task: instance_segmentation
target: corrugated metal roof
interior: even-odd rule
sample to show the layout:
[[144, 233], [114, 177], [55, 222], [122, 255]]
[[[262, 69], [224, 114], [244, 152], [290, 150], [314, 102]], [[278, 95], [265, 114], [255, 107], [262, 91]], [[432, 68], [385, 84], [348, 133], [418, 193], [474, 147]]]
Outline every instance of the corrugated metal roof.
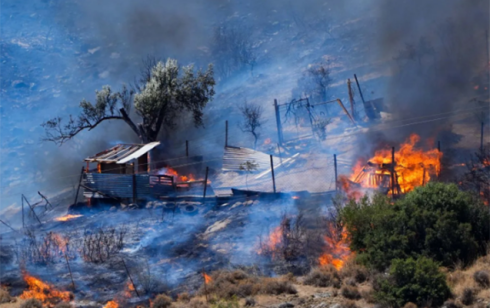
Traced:
[[[222, 171], [232, 171], [236, 172], [240, 171], [240, 165], [244, 164], [245, 162], [250, 161], [258, 164], [257, 171], [262, 171], [270, 169], [270, 155], [262, 152], [246, 148], [236, 147], [226, 147], [224, 153]], [[278, 165], [281, 160], [277, 157], [273, 157], [274, 166]]]
[[111, 163], [124, 164], [133, 159], [138, 158], [145, 154], [160, 144], [160, 142], [154, 142], [146, 144], [121, 144], [117, 145], [112, 148], [85, 159], [86, 162], [94, 162]]

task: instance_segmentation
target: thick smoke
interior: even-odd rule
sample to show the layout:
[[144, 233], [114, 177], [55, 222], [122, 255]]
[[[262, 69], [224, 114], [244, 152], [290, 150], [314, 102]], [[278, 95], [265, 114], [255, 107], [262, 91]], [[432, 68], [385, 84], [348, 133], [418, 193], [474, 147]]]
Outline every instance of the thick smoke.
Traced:
[[[423, 117], [464, 109], [479, 107], [469, 103], [470, 98], [475, 96], [472, 79], [486, 68], [487, 55], [485, 31], [489, 28], [489, 2], [484, 0], [470, 2], [462, 0], [438, 1], [383, 1], [379, 1], [377, 46], [383, 58], [392, 61], [392, 75], [388, 84], [385, 99], [396, 118], [410, 122], [415, 122], [428, 119]], [[390, 136], [399, 140], [414, 131], [426, 138], [437, 138], [438, 128], [444, 127], [444, 121], [427, 123], [426, 125], [410, 126], [395, 131], [395, 135]], [[455, 140], [443, 140], [447, 144]]]

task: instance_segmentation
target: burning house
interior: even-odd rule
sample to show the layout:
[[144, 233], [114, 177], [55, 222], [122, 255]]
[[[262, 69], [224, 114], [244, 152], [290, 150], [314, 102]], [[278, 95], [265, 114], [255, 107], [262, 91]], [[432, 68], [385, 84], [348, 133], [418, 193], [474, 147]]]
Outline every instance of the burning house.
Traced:
[[[135, 203], [139, 201], [145, 201], [191, 194], [202, 195], [203, 187], [207, 186], [207, 181], [194, 179], [193, 175], [181, 176], [171, 167], [155, 168], [155, 164], [150, 161], [150, 152], [161, 143], [159, 142], [144, 144], [120, 144], [86, 159], [86, 167], [82, 176], [81, 186], [85, 189], [84, 196], [89, 199], [115, 199]], [[206, 187], [210, 196], [210, 187]]]

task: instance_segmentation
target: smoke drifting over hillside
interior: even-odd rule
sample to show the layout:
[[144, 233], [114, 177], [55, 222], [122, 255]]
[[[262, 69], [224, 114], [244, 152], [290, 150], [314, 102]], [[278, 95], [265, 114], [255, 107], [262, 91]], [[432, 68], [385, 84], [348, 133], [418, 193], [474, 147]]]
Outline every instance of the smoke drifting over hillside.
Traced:
[[[489, 23], [489, 1], [476, 1], [470, 2], [461, 0], [439, 1], [405, 1], [379, 1], [379, 10], [377, 44], [378, 52], [388, 59], [393, 58], [393, 75], [389, 82], [385, 99], [390, 105], [395, 116], [402, 119], [415, 118], [430, 115], [449, 112], [463, 108], [475, 108], [468, 104], [469, 99], [475, 96], [472, 79], [486, 67], [487, 57], [487, 40], [485, 36]], [[433, 137], [437, 129], [441, 127], [440, 123], [429, 123], [418, 128], [418, 132], [427, 137]], [[403, 130], [405, 135], [414, 131], [413, 126]]]

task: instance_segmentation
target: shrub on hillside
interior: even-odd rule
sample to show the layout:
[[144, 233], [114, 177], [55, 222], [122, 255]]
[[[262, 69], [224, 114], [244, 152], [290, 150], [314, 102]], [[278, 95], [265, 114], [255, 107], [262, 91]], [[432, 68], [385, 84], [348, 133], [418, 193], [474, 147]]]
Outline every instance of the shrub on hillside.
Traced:
[[172, 303], [172, 299], [168, 296], [163, 294], [159, 294], [155, 299], [152, 304], [152, 308], [167, 308], [171, 307]]
[[70, 303], [66, 302], [61, 302], [57, 304], [54, 308], [73, 308], [73, 307]]
[[421, 257], [415, 260], [411, 258], [405, 260], [399, 259], [393, 260], [390, 269], [388, 277], [379, 278], [375, 286], [375, 299], [379, 302], [388, 304], [393, 307], [403, 307], [406, 303], [411, 302], [421, 306], [430, 303], [435, 306], [440, 306], [450, 295], [450, 290], [446, 282], [445, 274], [439, 271], [438, 264], [432, 260], [424, 257]]
[[361, 295], [356, 287], [347, 285], [347, 286], [342, 287], [341, 292], [342, 296], [348, 299], [355, 300], [357, 300], [361, 298]]
[[460, 191], [455, 184], [430, 183], [425, 186], [417, 188], [392, 205], [386, 196], [377, 195], [370, 199], [366, 197], [358, 202], [352, 200], [346, 207], [341, 210], [341, 218], [350, 235], [351, 249], [356, 252], [357, 260], [361, 263], [382, 270], [388, 267], [392, 259], [404, 259], [423, 255], [433, 259], [445, 266], [450, 266], [461, 260], [465, 265], [473, 262], [478, 256], [486, 253], [486, 247], [490, 240], [490, 214], [487, 207], [467, 193]]
[[473, 304], [475, 300], [475, 291], [471, 288], [465, 288], [461, 296], [461, 301], [463, 304], [468, 306], [469, 305]]
[[307, 285], [312, 285], [318, 287], [326, 287], [333, 286], [337, 288], [340, 288], [341, 281], [340, 276], [337, 270], [332, 266], [321, 267], [312, 269], [309, 274], [305, 278], [304, 283]]
[[40, 301], [36, 299], [28, 299], [20, 305], [20, 308], [43, 308], [41, 301]]
[[481, 271], [476, 271], [473, 276], [474, 280], [478, 283], [479, 286], [483, 288], [487, 288], [490, 287], [490, 276], [489, 272], [484, 270], [479, 270]]
[[7, 303], [11, 302], [13, 298], [12, 298], [7, 290], [0, 288], [0, 304]]

